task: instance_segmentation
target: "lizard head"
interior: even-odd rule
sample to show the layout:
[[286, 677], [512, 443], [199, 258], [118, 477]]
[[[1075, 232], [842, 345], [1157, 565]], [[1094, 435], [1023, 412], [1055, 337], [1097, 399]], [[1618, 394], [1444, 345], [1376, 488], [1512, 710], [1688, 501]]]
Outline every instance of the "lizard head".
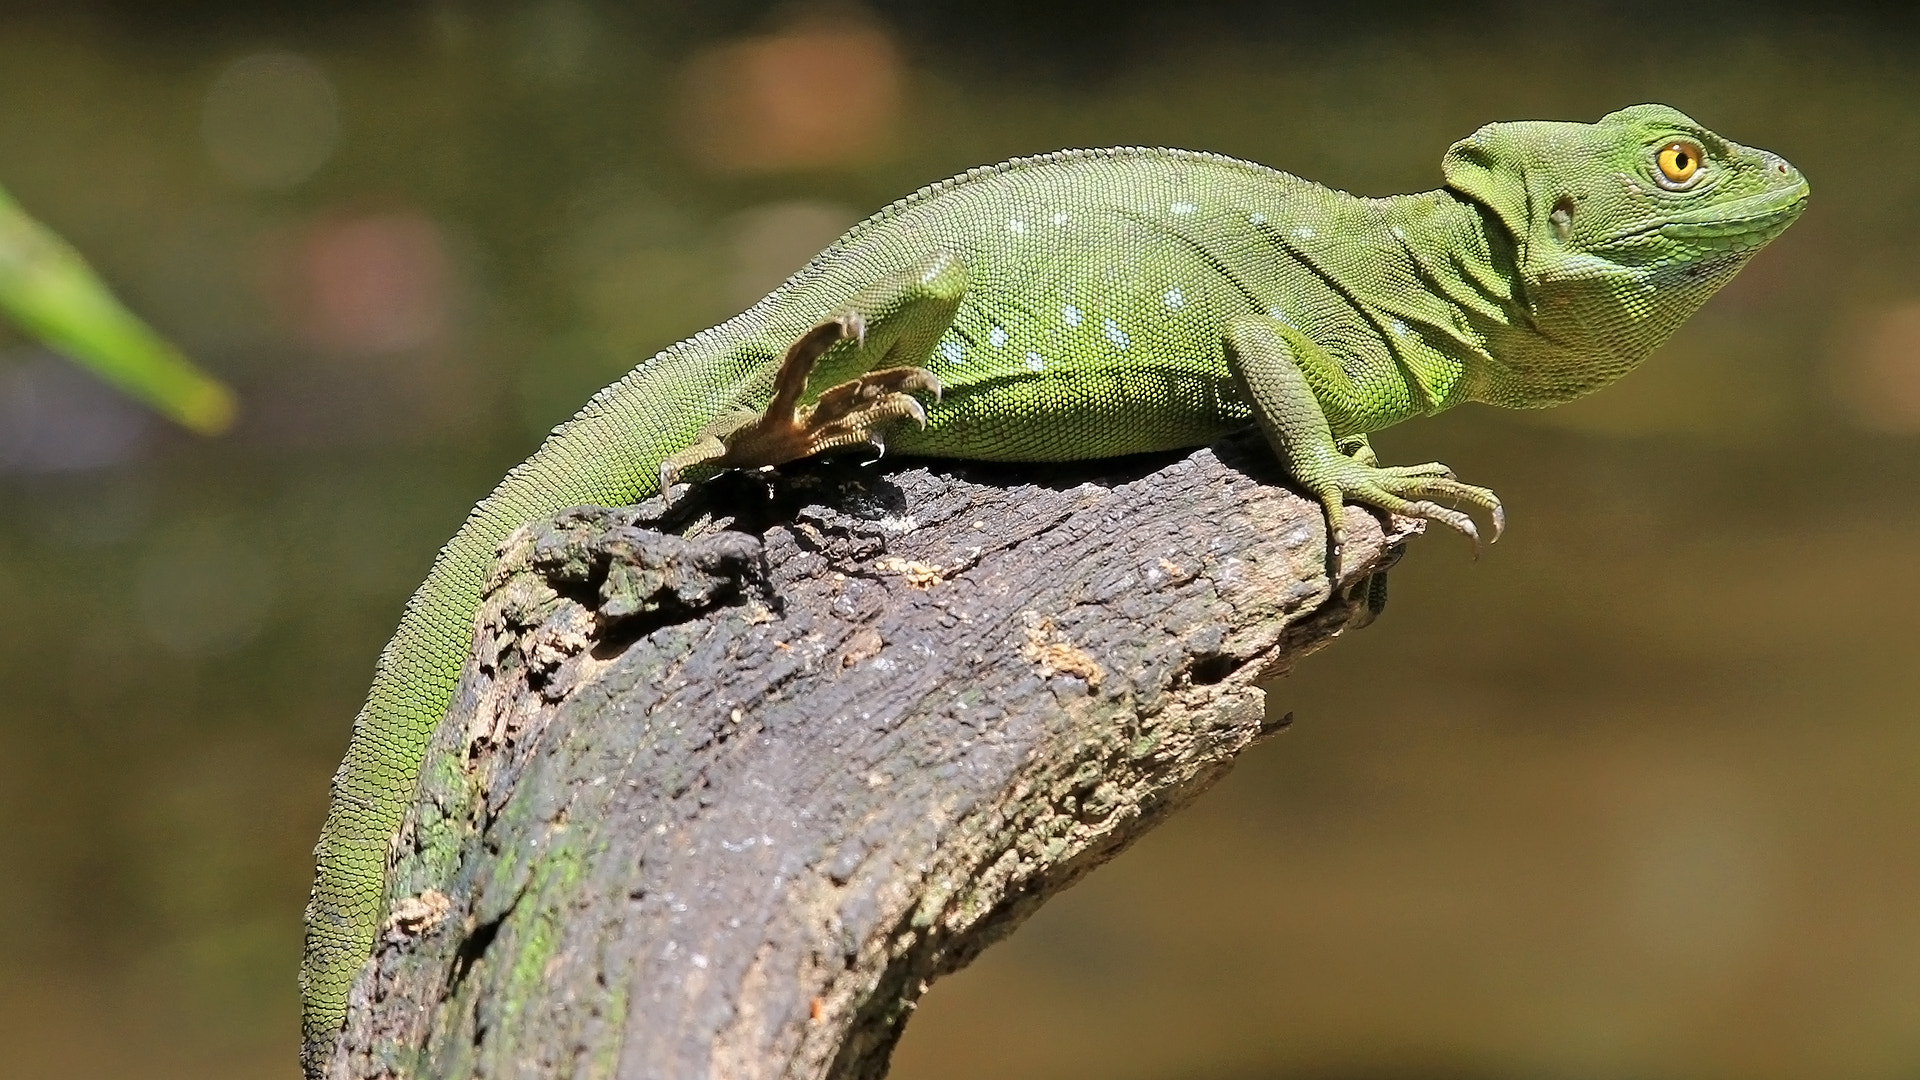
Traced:
[[1443, 166], [1448, 187], [1480, 205], [1511, 241], [1518, 300], [1538, 338], [1537, 346], [1497, 350], [1515, 384], [1495, 396], [1517, 398], [1504, 404], [1546, 405], [1596, 389], [1635, 366], [1754, 255], [1796, 219], [1805, 207], [1809, 186], [1797, 170], [1778, 155], [1723, 139], [1672, 107], [1648, 104], [1619, 110], [1593, 124], [1525, 122], [1491, 124], [1450, 148]]

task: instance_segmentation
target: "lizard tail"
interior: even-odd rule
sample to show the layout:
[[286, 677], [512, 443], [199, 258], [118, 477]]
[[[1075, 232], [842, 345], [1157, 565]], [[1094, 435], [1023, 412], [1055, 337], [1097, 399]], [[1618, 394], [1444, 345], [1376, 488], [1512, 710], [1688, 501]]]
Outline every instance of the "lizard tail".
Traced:
[[331, 784], [331, 804], [315, 852], [317, 873], [306, 914], [305, 949], [301, 971], [303, 1067], [309, 1078], [323, 1070], [346, 1015], [349, 987], [371, 952], [378, 919], [385, 908], [384, 888], [389, 846], [411, 795], [427, 743], [446, 711], [467, 652], [481, 592], [500, 543], [517, 526], [577, 504], [626, 505], [659, 491], [658, 468], [664, 457], [685, 447], [706, 423], [738, 403], [771, 360], [743, 327], [723, 325], [665, 350], [598, 394], [472, 510], [459, 532], [440, 551], [427, 578], [409, 601], [397, 632], [380, 655], [368, 699], [354, 722], [348, 750]]

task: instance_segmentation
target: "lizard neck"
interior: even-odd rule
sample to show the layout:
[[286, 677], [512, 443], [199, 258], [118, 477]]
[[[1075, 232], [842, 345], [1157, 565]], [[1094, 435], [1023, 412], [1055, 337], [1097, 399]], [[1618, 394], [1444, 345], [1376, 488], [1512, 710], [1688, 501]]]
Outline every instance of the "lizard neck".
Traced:
[[1596, 299], [1580, 280], [1557, 290], [1550, 282], [1530, 287], [1521, 267], [1526, 255], [1505, 224], [1479, 204], [1444, 190], [1387, 200], [1388, 212], [1406, 235], [1407, 268], [1424, 288], [1449, 305], [1457, 315], [1444, 334], [1427, 334], [1437, 356], [1409, 367], [1414, 378], [1429, 392], [1432, 412], [1467, 400], [1512, 408], [1541, 408], [1569, 401], [1613, 382], [1642, 361], [1679, 320], [1586, 318], [1589, 311], [1610, 311], [1619, 306]]
[[1524, 271], [1526, 238], [1516, 239], [1501, 220], [1478, 203], [1442, 189], [1431, 202], [1409, 207], [1431, 244], [1424, 251], [1446, 253], [1446, 258], [1423, 260], [1433, 275], [1432, 286], [1458, 306], [1478, 347], [1457, 352], [1463, 363], [1449, 405], [1466, 400], [1512, 408], [1541, 408], [1566, 402], [1608, 385], [1642, 362], [1679, 320], [1587, 318], [1593, 312], [1610, 312], [1620, 307], [1616, 298], [1591, 296], [1596, 286], [1575, 277], [1564, 288], [1551, 281], [1531, 281]]
[[1466, 401], [1486, 401], [1515, 378], [1501, 358], [1514, 336], [1533, 334], [1512, 237], [1475, 205], [1444, 189], [1364, 201], [1376, 222], [1359, 234], [1382, 237], [1385, 246], [1368, 293], [1377, 321], [1396, 331], [1390, 342], [1415, 398], [1415, 412], [1433, 413]]

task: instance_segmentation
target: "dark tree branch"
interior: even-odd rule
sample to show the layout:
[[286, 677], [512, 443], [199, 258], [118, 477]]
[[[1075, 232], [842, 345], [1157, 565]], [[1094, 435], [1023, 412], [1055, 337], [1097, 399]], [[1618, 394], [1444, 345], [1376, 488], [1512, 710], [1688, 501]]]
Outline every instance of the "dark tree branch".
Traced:
[[436, 734], [395, 858], [393, 915], [357, 985], [333, 1077], [878, 1078], [919, 994], [1221, 776], [1240, 752], [1286, 723], [1267, 719], [1259, 684], [1369, 616], [1367, 575], [1388, 565], [1417, 525], [1349, 509], [1344, 581], [1330, 589], [1323, 567], [1320, 507], [1284, 489], [1258, 440], [1241, 439], [1182, 457], [1045, 469], [808, 467], [776, 480], [724, 477], [666, 512], [658, 501], [622, 510], [579, 509], [522, 530], [509, 542], [479, 618], [475, 647], [449, 716]]

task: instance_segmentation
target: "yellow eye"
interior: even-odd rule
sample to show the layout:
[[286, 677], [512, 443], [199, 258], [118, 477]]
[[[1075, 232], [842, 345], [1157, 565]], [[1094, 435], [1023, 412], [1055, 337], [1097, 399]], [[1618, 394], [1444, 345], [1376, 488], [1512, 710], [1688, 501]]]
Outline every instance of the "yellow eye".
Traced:
[[1664, 187], [1683, 187], [1694, 181], [1702, 166], [1702, 151], [1698, 145], [1688, 140], [1675, 140], [1662, 148], [1655, 158]]

